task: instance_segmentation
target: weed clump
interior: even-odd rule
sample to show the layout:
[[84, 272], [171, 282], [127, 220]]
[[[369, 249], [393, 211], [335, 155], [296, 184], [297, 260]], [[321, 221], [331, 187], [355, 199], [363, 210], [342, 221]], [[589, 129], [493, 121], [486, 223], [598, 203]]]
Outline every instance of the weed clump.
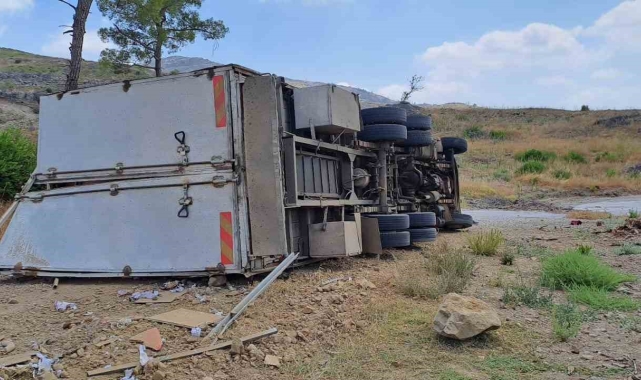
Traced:
[[558, 305], [554, 307], [553, 316], [553, 332], [556, 338], [563, 342], [570, 338], [576, 336], [580, 329], [583, 321], [583, 315], [579, 309], [573, 304], [565, 304], [563, 305]]
[[619, 284], [635, 280], [634, 276], [622, 274], [604, 264], [597, 258], [591, 255], [582, 254], [577, 250], [570, 250], [560, 255], [549, 257], [544, 260], [542, 264], [542, 272], [541, 279], [543, 285], [555, 289], [570, 288], [576, 286], [588, 286], [605, 290], [613, 290], [617, 288]]
[[513, 264], [515, 257], [513, 253], [511, 252], [504, 252], [501, 257], [501, 264], [510, 266], [513, 265]]
[[577, 245], [577, 250], [580, 254], [587, 255], [591, 254], [593, 249], [593, 247], [589, 245], [586, 245], [582, 244], [578, 246]]
[[621, 162], [625, 159], [623, 154], [619, 152], [615, 153], [605, 151], [607, 152], [600, 152], [596, 154], [595, 159], [596, 162]]
[[586, 305], [596, 310], [613, 311], [632, 311], [638, 309], [641, 305], [640, 303], [628, 297], [622, 296], [614, 296], [606, 290], [599, 288], [582, 285], [580, 286], [575, 286], [568, 289], [569, 293], [569, 299], [574, 302]]
[[626, 243], [620, 247], [615, 251], [617, 255], [632, 255], [641, 254], [641, 246], [634, 245], [629, 243]]
[[510, 173], [507, 169], [503, 168], [494, 172], [493, 177], [498, 180], [505, 181], [503, 182], [508, 182], [510, 181], [512, 177]]
[[524, 152], [518, 153], [515, 155], [515, 159], [522, 162], [534, 161], [543, 162], [552, 161], [556, 158], [556, 154], [552, 152], [547, 151], [543, 151], [535, 149], [531, 149]]
[[617, 175], [617, 171], [614, 169], [607, 169], [606, 173], [606, 177], [611, 178], [615, 177]]
[[477, 255], [486, 256], [494, 256], [498, 251], [499, 247], [505, 240], [501, 231], [494, 229], [487, 232], [481, 232], [468, 237], [467, 240], [473, 253]]
[[572, 176], [571, 172], [567, 170], [562, 169], [558, 169], [553, 172], [553, 176], [557, 179], [562, 180], [567, 180], [571, 178]]
[[638, 210], [630, 209], [628, 212], [628, 218], [632, 219], [636, 219], [639, 218], [639, 214], [640, 215]]
[[504, 289], [503, 302], [509, 305], [524, 305], [533, 308], [547, 308], [552, 306], [552, 294], [550, 293], [544, 294], [541, 288], [522, 285], [507, 287]]
[[516, 172], [516, 173], [521, 175], [524, 174], [538, 174], [542, 173], [546, 170], [546, 166], [541, 162], [539, 161], [528, 161], [523, 164]]
[[587, 160], [584, 155], [574, 151], [570, 151], [562, 158], [566, 161], [572, 163], [582, 164], [587, 163]]
[[502, 141], [507, 139], [507, 132], [498, 130], [493, 130], [489, 132], [489, 135], [490, 139], [497, 141]]
[[479, 139], [484, 137], [485, 135], [485, 131], [479, 126], [473, 126], [469, 128], [468, 128], [463, 132], [463, 136], [468, 139]]

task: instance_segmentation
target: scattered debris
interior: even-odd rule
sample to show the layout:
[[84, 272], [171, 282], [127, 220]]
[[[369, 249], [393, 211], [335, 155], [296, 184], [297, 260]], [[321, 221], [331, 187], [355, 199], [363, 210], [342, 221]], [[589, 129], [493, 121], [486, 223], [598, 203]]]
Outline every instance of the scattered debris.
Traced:
[[128, 369], [126, 370], [125, 371], [125, 376], [120, 379], [122, 380], [136, 380], [136, 376], [135, 378], [133, 369]]
[[156, 351], [159, 351], [162, 347], [163, 343], [162, 338], [160, 332], [158, 328], [153, 328], [142, 332], [130, 338], [131, 341], [142, 343], [144, 346]]
[[52, 289], [57, 289], [57, 288], [59, 284], [59, 278], [55, 278], [52, 286], [54, 288]]
[[321, 286], [325, 286], [336, 282], [343, 281], [351, 281], [352, 279], [351, 277], [347, 276], [342, 276], [344, 277], [339, 277], [330, 279], [325, 281], [322, 284], [321, 282]]
[[117, 293], [118, 296], [120, 297], [131, 294], [131, 291], [127, 290], [118, 290]]
[[36, 355], [36, 352], [29, 352], [27, 353], [14, 355], [10, 356], [2, 357], [0, 359], [0, 368], [14, 365], [30, 361], [32, 357]]
[[241, 340], [239, 339], [233, 339], [231, 345], [230, 349], [230, 353], [233, 355], [240, 355], [244, 353], [244, 346]]
[[196, 311], [184, 309], [179, 309], [149, 317], [145, 319], [157, 322], [165, 323], [190, 328], [202, 326], [219, 322], [223, 318], [212, 314]]
[[130, 300], [135, 301], [141, 299], [154, 299], [158, 298], [159, 294], [160, 293], [156, 290], [152, 290], [154, 291], [149, 291], [137, 292], [133, 293], [130, 297]]
[[5, 354], [11, 353], [15, 348], [15, 346], [14, 342], [8, 339], [7, 339], [0, 341], [0, 352], [4, 353]]
[[[154, 358], [155, 361], [159, 362], [163, 362], [182, 358], [200, 354], [219, 349], [231, 347], [232, 341], [226, 341], [196, 349], [163, 356]], [[86, 376], [97, 376], [117, 372], [136, 367], [140, 363], [136, 362], [127, 363], [115, 366], [88, 371]], [[252, 342], [259, 339], [276, 334], [279, 330], [276, 328], [271, 328], [271, 329], [241, 338], [240, 339], [243, 344]]]
[[[168, 292], [159, 292], [155, 291], [156, 296], [154, 298], [142, 297], [135, 300], [134, 303], [142, 304], [143, 303], [170, 303], [174, 301], [178, 298], [183, 295], [184, 288], [180, 287], [181, 288], [175, 288]], [[134, 293], [133, 297], [137, 293]]]
[[146, 352], [145, 346], [144, 345], [140, 345], [138, 346], [139, 352], [139, 361], [140, 365], [144, 367], [149, 361], [150, 360]]
[[191, 329], [191, 333], [190, 331], [192, 337], [201, 337], [202, 329], [199, 327], [195, 327]]
[[372, 282], [364, 278], [360, 278], [360, 279], [355, 280], [356, 285], [361, 288], [366, 289], [375, 289], [376, 287]]
[[266, 355], [264, 360], [264, 364], [278, 368], [280, 367], [280, 358], [276, 356], [272, 355]]
[[207, 302], [207, 300], [206, 296], [198, 294], [195, 294], [196, 301], [199, 303], [203, 303]]
[[463, 296], [456, 293], [450, 293], [445, 296], [434, 319], [433, 326], [434, 330], [440, 335], [459, 340], [463, 340], [468, 339], [490, 330], [498, 329], [501, 325], [501, 321], [496, 311], [489, 305], [482, 301], [472, 297]]
[[166, 290], [170, 290], [175, 288], [180, 285], [180, 282], [177, 280], [173, 280], [175, 281], [170, 281], [163, 284], [162, 289]]
[[581, 225], [584, 223], [580, 220], [571, 220], [570, 223], [570, 225], [575, 226]]
[[558, 241], [559, 239], [560, 238], [552, 237], [534, 237], [533, 240], [542, 241]]
[[101, 348], [112, 343], [113, 343], [119, 339], [116, 338], [111, 338], [113, 339], [109, 339], [98, 342], [94, 344], [97, 348]]
[[213, 276], [209, 277], [208, 284], [208, 286], [213, 287], [220, 287], [224, 286], [227, 282], [227, 279], [225, 275], [221, 275], [219, 276]]
[[186, 289], [182, 286], [179, 286], [175, 288], [170, 290], [171, 293], [181, 293]]
[[43, 373], [52, 370], [52, 366], [55, 360], [47, 358], [46, 356], [40, 353], [36, 353], [36, 357], [37, 356], [39, 360], [37, 364], [37, 367], [38, 373]]
[[77, 305], [74, 303], [67, 302], [63, 301], [56, 301], [54, 305], [56, 310], [56, 311], [63, 312], [67, 310], [68, 309], [73, 310], [77, 310]]
[[639, 236], [641, 233], [641, 219], [633, 219], [631, 218], [626, 220], [625, 224], [616, 228], [611, 233], [617, 237], [621, 237], [625, 238], [631, 236]]

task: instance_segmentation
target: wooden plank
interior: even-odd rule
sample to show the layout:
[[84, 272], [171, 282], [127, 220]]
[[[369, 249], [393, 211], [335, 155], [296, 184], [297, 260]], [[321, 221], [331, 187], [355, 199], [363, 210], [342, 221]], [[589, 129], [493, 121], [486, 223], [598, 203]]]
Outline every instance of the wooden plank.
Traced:
[[170, 303], [174, 301], [179, 297], [186, 293], [184, 292], [179, 292], [175, 293], [169, 292], [159, 292], [159, 296], [155, 299], [141, 298], [133, 302], [138, 304], [157, 303]]
[[[178, 359], [190, 356], [196, 355], [215, 350], [230, 347], [233, 341], [226, 341], [202, 348], [186, 351], [154, 358], [155, 361], [162, 362]], [[137, 366], [140, 362], [136, 361], [115, 366], [93, 370], [87, 372], [88, 377], [108, 374], [123, 371]], [[270, 329], [251, 335], [243, 337], [240, 339], [243, 344], [251, 342], [278, 333], [278, 328], [270, 328]]]
[[32, 356], [35, 356], [36, 352], [29, 352], [27, 353], [14, 355], [6, 357], [0, 358], [0, 367], [5, 367], [30, 361]]
[[209, 313], [202, 312], [185, 309], [177, 309], [172, 311], [148, 317], [145, 319], [157, 322], [171, 324], [183, 327], [194, 328], [206, 324], [211, 324], [216, 323], [222, 319], [222, 317]]

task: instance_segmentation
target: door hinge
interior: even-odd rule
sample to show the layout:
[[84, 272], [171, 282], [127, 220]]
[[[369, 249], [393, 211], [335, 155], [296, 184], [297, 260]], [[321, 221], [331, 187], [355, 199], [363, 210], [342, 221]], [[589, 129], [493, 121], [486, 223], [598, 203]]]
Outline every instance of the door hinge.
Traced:
[[223, 176], [214, 176], [212, 180], [212, 182], [213, 186], [218, 188], [223, 187], [228, 183], [233, 183], [237, 184], [238, 182], [238, 178], [235, 174], [232, 178], [226, 178]]

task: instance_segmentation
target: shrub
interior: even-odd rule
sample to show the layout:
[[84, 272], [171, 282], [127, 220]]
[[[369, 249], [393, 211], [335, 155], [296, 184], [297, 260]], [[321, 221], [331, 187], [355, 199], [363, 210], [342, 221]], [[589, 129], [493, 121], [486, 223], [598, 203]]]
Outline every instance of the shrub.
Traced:
[[587, 255], [591, 254], [593, 249], [593, 247], [589, 245], [585, 245], [581, 244], [582, 245], [577, 246], [577, 250], [580, 254]]
[[524, 174], [538, 174], [543, 172], [546, 170], [546, 166], [541, 162], [537, 161], [528, 161], [523, 164], [516, 172], [516, 173], [521, 175]]
[[625, 243], [624, 245], [619, 248], [615, 251], [618, 255], [630, 255], [641, 254], [641, 246], [634, 245], [629, 243]]
[[595, 157], [595, 161], [598, 162], [604, 161], [605, 162], [620, 162], [624, 160], [624, 155], [621, 153], [603, 152], [599, 152]]
[[20, 191], [23, 185], [27, 180], [34, 169], [36, 164], [36, 145], [17, 129], [10, 128], [0, 132], [0, 199], [11, 199], [14, 195]]
[[582, 105], [581, 107], [581, 111], [590, 111], [589, 106], [587, 105]]
[[494, 172], [493, 176], [495, 179], [507, 182], [511, 181], [511, 177], [512, 177], [510, 173], [507, 169], [503, 168], [504, 169], [498, 169], [498, 170]]
[[481, 127], [477, 126], [473, 126], [464, 130], [463, 135], [465, 138], [472, 139], [479, 139], [484, 137], [485, 133]]
[[638, 210], [630, 209], [628, 212], [628, 218], [634, 219], [639, 218], [639, 212]]
[[557, 170], [556, 169], [553, 173], [553, 176], [557, 179], [562, 180], [566, 180], [570, 179], [572, 175], [570, 171], [561, 169]]
[[473, 253], [477, 255], [488, 256], [494, 256], [497, 252], [499, 247], [505, 240], [502, 233], [499, 230], [493, 229], [487, 232], [481, 232], [468, 237], [467, 240]]
[[628, 297], [622, 296], [615, 296], [606, 290], [588, 286], [575, 286], [568, 289], [569, 291], [569, 299], [574, 302], [583, 304], [597, 310], [614, 311], [632, 311], [638, 309], [641, 305], [640, 303]]
[[614, 169], [608, 169], [606, 172], [606, 176], [609, 178], [615, 177], [617, 174], [616, 170]]
[[614, 290], [623, 282], [633, 281], [635, 277], [619, 273], [610, 267], [604, 264], [597, 258], [591, 255], [586, 255], [582, 254], [576, 250], [570, 250], [560, 255], [549, 257], [544, 260], [542, 264], [542, 275], [541, 277], [543, 285], [556, 289], [560, 289], [583, 285], [606, 290]]
[[493, 130], [489, 132], [489, 135], [490, 139], [498, 141], [502, 141], [507, 139], [507, 133], [504, 131], [497, 130]]
[[536, 161], [545, 162], [554, 160], [557, 156], [553, 152], [537, 150], [538, 149], [531, 149], [524, 152], [518, 153], [515, 155], [515, 159], [519, 161], [525, 162], [530, 161]]
[[508, 287], [504, 289], [503, 302], [509, 305], [524, 305], [533, 308], [546, 308], [552, 305], [552, 293], [543, 294], [540, 287], [532, 287], [521, 285], [518, 286]]
[[558, 305], [554, 307], [553, 316], [553, 332], [556, 338], [562, 341], [565, 341], [570, 338], [576, 336], [580, 329], [583, 321], [583, 315], [574, 304], [565, 304], [563, 305]]
[[502, 256], [501, 257], [501, 264], [504, 265], [509, 265], [509, 266], [513, 265], [514, 259], [515, 257], [513, 253], [509, 252], [504, 252]]
[[563, 157], [565, 161], [573, 163], [584, 164], [582, 163], [587, 163], [585, 156], [579, 153], [574, 151], [570, 151]]

